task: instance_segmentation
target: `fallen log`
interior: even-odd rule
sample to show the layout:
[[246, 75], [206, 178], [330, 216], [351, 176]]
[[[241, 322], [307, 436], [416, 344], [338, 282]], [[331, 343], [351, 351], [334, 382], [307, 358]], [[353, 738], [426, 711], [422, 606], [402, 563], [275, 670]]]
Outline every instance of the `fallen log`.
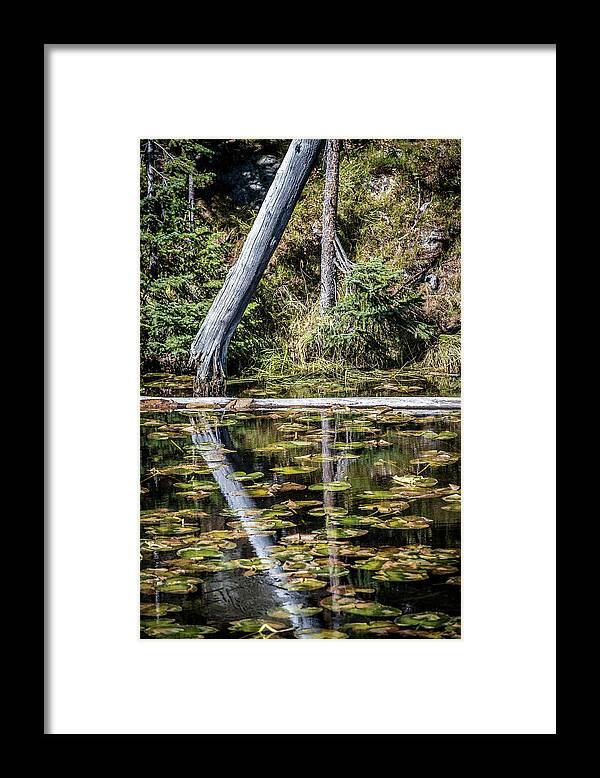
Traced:
[[[368, 408], [385, 407], [402, 410], [412, 413], [426, 412], [431, 413], [442, 413], [461, 410], [461, 397], [421, 397], [334, 397], [312, 398], [272, 398], [194, 397], [173, 397], [167, 399], [179, 408], [202, 409], [216, 408], [269, 410], [291, 408], [331, 408], [336, 407], [359, 408]], [[165, 398], [157, 397], [141, 397], [142, 409], [151, 410], [150, 402], [157, 402], [156, 410], [160, 410]]]

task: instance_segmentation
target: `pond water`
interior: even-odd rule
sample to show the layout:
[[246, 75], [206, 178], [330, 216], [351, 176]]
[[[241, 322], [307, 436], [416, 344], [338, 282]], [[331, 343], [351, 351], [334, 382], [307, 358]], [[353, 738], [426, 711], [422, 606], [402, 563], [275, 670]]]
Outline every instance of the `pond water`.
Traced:
[[[226, 392], [228, 396], [281, 398], [288, 397], [306, 398], [311, 397], [369, 396], [373, 397], [394, 396], [460, 396], [460, 375], [414, 369], [406, 370], [381, 370], [367, 371], [349, 370], [336, 377], [320, 375], [301, 375], [233, 378], [227, 381]], [[193, 396], [193, 377], [189, 375], [178, 375], [166, 373], [148, 373], [142, 376], [140, 394], [150, 396]]]
[[455, 638], [460, 637], [460, 413], [428, 416], [408, 415], [387, 407], [353, 411], [292, 409], [274, 412], [194, 411], [168, 412], [146, 411], [141, 414], [141, 637], [145, 639], [197, 638], [266, 639], [329, 638]]

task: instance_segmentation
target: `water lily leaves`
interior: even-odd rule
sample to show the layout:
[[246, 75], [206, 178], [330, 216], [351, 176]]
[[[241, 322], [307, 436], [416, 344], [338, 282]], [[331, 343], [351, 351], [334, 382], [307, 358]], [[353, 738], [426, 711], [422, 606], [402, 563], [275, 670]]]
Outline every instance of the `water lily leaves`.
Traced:
[[392, 515], [403, 511], [410, 507], [408, 502], [402, 501], [393, 501], [395, 502], [373, 503], [358, 506], [358, 510], [372, 511], [379, 515]]
[[317, 538], [338, 539], [345, 539], [359, 537], [369, 534], [367, 529], [351, 529], [335, 526], [331, 526], [317, 532], [316, 534]]
[[340, 631], [323, 629], [302, 629], [295, 632], [296, 636], [301, 639], [309, 638], [324, 639], [339, 639], [348, 638], [348, 635]]
[[251, 484], [245, 487], [245, 492], [237, 492], [236, 494], [242, 495], [246, 494], [249, 496], [257, 498], [260, 497], [269, 497], [273, 495], [268, 485], [255, 485]]
[[239, 567], [245, 570], [251, 569], [258, 571], [262, 571], [271, 569], [277, 566], [277, 560], [265, 557], [253, 557], [241, 559], [238, 562]]
[[406, 486], [430, 487], [437, 484], [438, 480], [432, 477], [419, 476], [407, 474], [407, 475], [398, 476], [396, 475], [392, 476], [392, 479], [397, 482]]
[[169, 579], [160, 581], [156, 584], [156, 589], [160, 592], [167, 594], [189, 594], [197, 591], [197, 584], [200, 583], [200, 579], [189, 577], [174, 577]]
[[204, 465], [189, 463], [182, 463], [177, 465], [164, 467], [156, 470], [156, 474], [166, 476], [175, 476], [192, 474], [205, 475], [210, 474], [211, 470]]
[[340, 517], [346, 516], [348, 513], [347, 509], [341, 507], [333, 506], [325, 506], [322, 508], [313, 509], [308, 511], [308, 514], [312, 516], [323, 517], [323, 516]]
[[360, 458], [359, 455], [347, 453], [341, 455], [331, 456], [319, 454], [311, 454], [293, 457], [294, 459], [302, 461], [322, 463], [332, 462], [336, 462], [351, 459], [356, 459]]
[[218, 491], [219, 487], [214, 481], [193, 479], [188, 481], [179, 481], [173, 483], [173, 488], [179, 492], [198, 491], [206, 491], [204, 492]]
[[292, 605], [288, 605], [286, 609], [287, 610], [294, 615], [305, 617], [311, 617], [316, 615], [322, 612], [324, 610], [320, 607], [316, 606], [308, 606], [300, 604], [296, 604]]
[[457, 492], [453, 492], [453, 493], [442, 498], [443, 501], [449, 503], [443, 506], [442, 505], [442, 510], [454, 512], [461, 512], [461, 494]]
[[350, 585], [346, 585], [340, 584], [329, 588], [328, 591], [334, 594], [350, 597], [355, 596], [358, 594], [371, 594], [375, 593], [375, 589], [366, 587], [357, 587]]
[[362, 499], [379, 500], [398, 500], [398, 495], [393, 492], [384, 490], [376, 491], [367, 490], [357, 496]]
[[352, 488], [352, 484], [347, 481], [334, 481], [330, 482], [326, 482], [322, 483], [312, 484], [308, 487], [309, 490], [316, 491], [334, 492], [339, 491], [344, 491], [348, 490]]
[[353, 597], [339, 597], [331, 596], [320, 601], [320, 605], [325, 608], [334, 612], [338, 611], [347, 614], [358, 616], [381, 618], [388, 618], [396, 616], [402, 612], [396, 608], [372, 601], [365, 601], [359, 600]]
[[353, 622], [345, 624], [342, 628], [344, 631], [352, 633], [353, 637], [386, 637], [391, 634], [397, 633], [400, 631], [398, 626], [394, 622], [386, 621], [374, 621], [370, 622]]
[[385, 529], [398, 529], [407, 530], [424, 529], [430, 527], [431, 520], [426, 518], [427, 517], [412, 515], [406, 515], [406, 516], [379, 521], [378, 527]]
[[285, 622], [274, 620], [268, 620], [253, 618], [247, 618], [230, 622], [229, 631], [235, 633], [252, 634], [261, 632], [266, 630], [272, 632], [278, 632], [287, 628]]
[[415, 570], [408, 570], [400, 563], [386, 562], [377, 573], [373, 576], [374, 580], [385, 582], [419, 581], [427, 579], [427, 572]]
[[[405, 615], [397, 604], [407, 596], [425, 596], [431, 614], [458, 606], [461, 550], [406, 543], [405, 529], [428, 534], [433, 515], [460, 510], [460, 488], [455, 483], [440, 487], [433, 468], [459, 461], [457, 452], [439, 450], [438, 441], [458, 439], [453, 416], [416, 417], [384, 406], [365, 411], [336, 406], [326, 412], [332, 425], [321, 429], [322, 414], [304, 409], [289, 409], [274, 413], [204, 412], [146, 414], [142, 438], [154, 433], [166, 436], [142, 448], [143, 467], [140, 523], [143, 529], [140, 589], [146, 600], [160, 594], [161, 602], [143, 602], [140, 609], [142, 636], [152, 638], [184, 636], [188, 625], [174, 623], [186, 594], [202, 605], [204, 598], [194, 594], [215, 575], [226, 589], [230, 582], [244, 587], [242, 576], [262, 575], [264, 581], [294, 593], [293, 602], [261, 613], [258, 601], [249, 601], [245, 616], [254, 617], [255, 627], [221, 632], [226, 637], [269, 639], [298, 637], [298, 618], [316, 629], [341, 633], [346, 638], [451, 638], [460, 636], [460, 620], [449, 617], [446, 622], [397, 623]], [[219, 431], [213, 432], [215, 440], [191, 443], [191, 434], [206, 432], [205, 421], [215, 430], [220, 419], [227, 425], [238, 424], [233, 439], [237, 456], [219, 442]], [[456, 544], [460, 529], [459, 521], [449, 521], [445, 546]], [[255, 500], [253, 507], [234, 509], [236, 493]], [[318, 500], [295, 500], [296, 494], [309, 488]], [[326, 610], [334, 611], [344, 624], [333, 629]], [[349, 491], [344, 499], [322, 496], [333, 491]], [[329, 607], [312, 601], [330, 596], [336, 603]], [[266, 538], [266, 552], [257, 548], [254, 536]], [[379, 600], [393, 597], [394, 606], [372, 602], [369, 594]], [[437, 499], [433, 514], [425, 507], [427, 499]], [[278, 387], [290, 396], [290, 384], [279, 382]], [[225, 481], [211, 477], [220, 467]], [[437, 433], [444, 419], [450, 428]], [[285, 529], [295, 533], [276, 540]], [[227, 495], [221, 494], [219, 484], [224, 482]], [[391, 448], [380, 459], [383, 445]], [[239, 546], [235, 559], [226, 559]], [[154, 636], [144, 630], [160, 628]], [[414, 472], [406, 472], [409, 459]], [[304, 391], [314, 395], [313, 385]]]
[[183, 526], [180, 524], [166, 524], [158, 527], [149, 527], [146, 529], [146, 533], [151, 536], [178, 536], [189, 535], [198, 532], [198, 526]]
[[383, 567], [387, 560], [385, 558], [374, 556], [376, 557], [371, 557], [354, 565], [354, 569], [373, 572], [378, 571]]
[[177, 555], [186, 559], [222, 559], [223, 555], [218, 548], [209, 546], [197, 546], [178, 550]]
[[436, 612], [424, 612], [420, 613], [405, 614], [400, 616], [395, 619], [396, 624], [403, 626], [411, 627], [415, 629], [438, 629], [448, 622], [451, 618], [447, 614]]
[[303, 508], [315, 506], [322, 505], [322, 500], [297, 500], [291, 499], [274, 506], [274, 508], [280, 506], [288, 508], [292, 511], [296, 511]]
[[140, 604], [140, 616], [146, 616], [157, 617], [162, 616], [167, 613], [178, 612], [182, 611], [182, 607], [179, 605], [168, 603], [156, 603], [146, 603]]
[[274, 472], [280, 474], [287, 475], [306, 474], [314, 472], [319, 468], [302, 465], [292, 465], [290, 466], [278, 467], [270, 468], [271, 472]]
[[283, 432], [298, 432], [306, 430], [306, 425], [296, 423], [292, 422], [288, 422], [278, 426], [276, 430]]
[[424, 452], [423, 452], [416, 457], [410, 460], [410, 464], [427, 464], [433, 467], [439, 467], [454, 464], [461, 456], [457, 453], [453, 453], [441, 450], [429, 450]]
[[211, 544], [217, 543], [221, 541], [232, 541], [246, 537], [246, 533], [242, 531], [233, 529], [227, 530], [213, 530], [202, 533], [194, 540], [200, 542], [207, 542]]
[[259, 471], [250, 473], [247, 473], [243, 471], [236, 471], [226, 477], [237, 480], [241, 482], [246, 482], [255, 481], [264, 477], [263, 473]]
[[306, 547], [302, 546], [300, 550], [292, 546], [282, 546], [276, 545], [274, 546], [270, 546], [267, 550], [270, 556], [283, 562], [287, 561], [304, 562], [312, 560], [313, 554], [306, 550]]
[[170, 624], [166, 625], [159, 625], [152, 627], [147, 627], [145, 631], [148, 636], [155, 637], [161, 637], [185, 639], [202, 639], [207, 635], [219, 632], [216, 628], [209, 626], [186, 625], [178, 624]]
[[240, 560], [236, 559], [226, 561], [224, 560], [214, 560], [209, 558], [207, 561], [195, 559], [193, 560], [172, 560], [167, 564], [172, 564], [175, 572], [179, 575], [194, 574], [207, 572], [208, 573], [225, 572], [238, 569]]
[[378, 526], [380, 520], [376, 517], [370, 516], [350, 515], [346, 516], [333, 514], [331, 517], [332, 523], [334, 527], [345, 526], [367, 527]]
[[164, 552], [176, 550], [190, 544], [195, 539], [191, 538], [174, 538], [169, 537], [160, 539], [146, 538], [140, 542], [140, 547], [143, 552]]
[[296, 533], [291, 535], [281, 536], [280, 542], [286, 545], [292, 544], [300, 546], [306, 544], [312, 544], [316, 542], [318, 538], [315, 533]]
[[300, 484], [293, 482], [285, 482], [281, 484], [274, 484], [271, 488], [272, 493], [281, 493], [295, 491], [303, 491], [307, 489], [306, 485]]
[[275, 519], [263, 519], [227, 522], [227, 526], [237, 529], [244, 529], [248, 531], [264, 532], [268, 532], [280, 529], [292, 527], [296, 526], [293, 522], [274, 518]]
[[313, 578], [298, 578], [283, 583], [280, 587], [290, 591], [295, 591], [299, 592], [317, 590], [326, 587], [326, 583]]

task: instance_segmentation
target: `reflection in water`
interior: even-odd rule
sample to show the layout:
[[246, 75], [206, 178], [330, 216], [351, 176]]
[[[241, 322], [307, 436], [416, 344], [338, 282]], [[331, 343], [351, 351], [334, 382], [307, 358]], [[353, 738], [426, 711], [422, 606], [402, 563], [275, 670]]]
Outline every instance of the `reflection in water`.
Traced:
[[[459, 414], [412, 418], [388, 410], [318, 412], [297, 410], [273, 413], [196, 412], [148, 413], [142, 414], [142, 589], [143, 617], [173, 630], [151, 633], [142, 622], [142, 637], [178, 637], [177, 629], [208, 630], [206, 637], [225, 638], [255, 636], [231, 631], [231, 623], [242, 619], [283, 620], [281, 637], [298, 637], [304, 629], [335, 631], [328, 636], [364, 636], [354, 624], [376, 622], [383, 634], [373, 633], [375, 637], [455, 637], [460, 610], [459, 559], [460, 528], [459, 463], [453, 455], [460, 451]], [[229, 545], [214, 553], [235, 569], [187, 559], [185, 571], [178, 570], [179, 552], [195, 545], [211, 545], [215, 530], [223, 534]], [[402, 623], [409, 615], [433, 612], [450, 621], [445, 630]], [[273, 556], [273, 547], [282, 550], [298, 547], [309, 572]], [[276, 515], [295, 526], [257, 532], [255, 521]], [[437, 482], [426, 488], [411, 486], [393, 479], [418, 473]], [[431, 451], [449, 452], [448, 464], [411, 463], [418, 457], [432, 458]], [[283, 586], [303, 575], [320, 588], [292, 591]], [[398, 529], [398, 520], [405, 516], [426, 517], [419, 529]], [[252, 558], [266, 561], [265, 567], [245, 574], [238, 562]], [[352, 488], [341, 491], [323, 491], [319, 485], [348, 481]], [[318, 511], [303, 501], [322, 501]], [[280, 467], [293, 468], [289, 473], [271, 472]], [[289, 546], [289, 538], [299, 536], [300, 543]], [[308, 615], [299, 612], [299, 606], [312, 608]]]
[[[222, 454], [220, 449], [229, 447], [223, 444], [222, 438], [230, 438], [226, 428], [212, 428], [206, 418], [200, 418], [193, 421], [200, 431], [191, 435], [192, 443], [199, 448], [200, 455], [207, 465], [212, 470], [212, 474], [229, 509], [235, 511], [237, 520], [246, 525], [256, 518], [257, 503], [247, 495], [243, 485], [234, 475], [236, 471], [227, 454]], [[265, 573], [252, 579], [252, 597], [271, 608], [282, 607], [288, 613], [292, 625], [297, 628], [301, 627], [301, 620], [293, 613], [293, 606], [301, 603], [293, 594], [282, 589], [278, 585], [279, 581], [273, 577], [273, 571], [269, 568]], [[268, 548], [273, 545], [273, 537], [257, 534], [248, 528], [247, 537], [255, 556], [267, 560], [272, 560]], [[206, 606], [210, 605], [209, 598], [210, 590], [206, 589]], [[218, 609], [218, 603], [213, 603], [214, 614]], [[248, 578], [244, 583], [248, 587]], [[246, 591], [245, 599], [249, 598]], [[205, 444], [211, 444], [208, 448]]]

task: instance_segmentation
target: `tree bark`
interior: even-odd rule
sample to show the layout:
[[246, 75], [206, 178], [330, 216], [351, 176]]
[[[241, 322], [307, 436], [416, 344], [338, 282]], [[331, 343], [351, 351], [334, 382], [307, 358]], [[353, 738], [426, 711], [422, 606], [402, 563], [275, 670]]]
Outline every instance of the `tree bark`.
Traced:
[[334, 305], [336, 296], [335, 275], [336, 245], [336, 218], [338, 194], [339, 154], [341, 142], [337, 139], [326, 141], [326, 160], [321, 251], [321, 276], [320, 309], [322, 314]]
[[189, 216], [190, 228], [193, 228], [194, 218], [195, 201], [194, 198], [194, 187], [192, 174], [190, 173], [188, 176], [188, 202]]
[[[152, 197], [154, 192], [154, 142], [149, 138], [146, 143], [146, 167], [147, 197]], [[153, 248], [150, 255], [149, 272], [151, 277], [155, 279], [158, 277], [158, 261]], [[157, 230], [153, 219], [150, 228], [150, 232], [153, 233]], [[153, 215], [157, 210], [153, 203], [152, 208]]]
[[153, 194], [154, 171], [153, 167], [154, 161], [154, 149], [152, 140], [148, 139], [146, 145], [146, 162], [147, 184], [147, 196], [149, 197]]
[[225, 390], [226, 364], [228, 346], [240, 320], [282, 235], [313, 166], [322, 143], [321, 139], [295, 139], [291, 143], [263, 202], [238, 259], [229, 272], [191, 346], [189, 363], [196, 371], [194, 386], [194, 396], [222, 396]]

